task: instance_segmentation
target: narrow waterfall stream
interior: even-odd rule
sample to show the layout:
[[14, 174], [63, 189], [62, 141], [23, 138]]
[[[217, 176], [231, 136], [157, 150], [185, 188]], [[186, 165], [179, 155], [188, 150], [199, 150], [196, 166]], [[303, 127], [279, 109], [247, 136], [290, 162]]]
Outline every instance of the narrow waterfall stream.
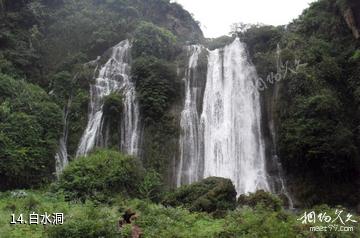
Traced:
[[136, 92], [130, 76], [130, 51], [131, 45], [129, 41], [125, 40], [112, 48], [112, 54], [110, 58], [101, 69], [97, 78], [95, 84], [91, 85], [90, 93], [91, 99], [89, 107], [88, 123], [80, 142], [77, 152], [77, 156], [87, 155], [96, 146], [100, 147], [105, 146], [107, 141], [106, 134], [108, 133], [103, 133], [103, 127], [104, 121], [103, 110], [104, 98], [114, 92], [118, 92], [123, 94], [123, 99], [124, 107], [121, 122], [121, 143], [120, 147], [123, 152], [134, 155], [138, 154], [139, 132], [139, 110], [136, 98]]
[[[198, 51], [198, 47], [194, 47], [189, 61], [189, 67], [186, 79], [186, 96], [181, 121], [182, 135], [180, 139], [180, 150], [181, 154], [177, 179], [177, 185], [187, 184], [204, 177], [215, 176], [228, 178], [232, 180], [239, 195], [262, 189], [270, 192], [265, 165], [265, 147], [261, 129], [260, 95], [255, 86], [257, 74], [254, 67], [249, 63], [244, 45], [237, 38], [233, 43], [223, 48], [209, 52], [206, 85], [203, 101], [203, 110], [199, 119], [196, 113], [195, 106], [191, 99], [197, 91], [190, 87], [191, 71], [195, 70]], [[203, 147], [203, 154], [200, 152]]]
[[63, 113], [63, 120], [64, 124], [63, 131], [61, 137], [59, 141], [59, 147], [58, 151], [55, 156], [55, 167], [56, 175], [59, 176], [63, 170], [67, 165], [69, 161], [68, 160], [67, 142], [68, 138], [68, 130], [69, 122], [68, 118], [70, 106], [72, 102], [72, 98], [70, 97], [67, 103], [64, 108]]
[[[276, 115], [276, 109], [275, 105], [276, 105], [279, 98], [279, 91], [280, 89], [278, 84], [275, 84], [273, 88], [273, 95], [270, 108], [271, 108], [271, 114], [268, 119], [268, 124], [271, 137], [272, 145], [272, 160], [276, 167], [277, 172], [277, 176], [273, 180], [273, 185], [278, 185], [278, 188], [272, 188], [272, 190], [277, 191], [282, 194], [287, 198], [288, 204], [288, 209], [294, 209], [294, 200], [287, 188], [282, 164], [278, 155], [277, 141], [276, 126], [279, 122], [275, 122], [276, 118], [275, 113]], [[281, 59], [281, 49], [279, 43], [277, 46], [276, 58], [277, 60], [277, 72], [281, 72], [281, 68], [282, 64]]]
[[189, 46], [187, 50], [190, 56], [187, 70], [185, 74], [185, 97], [184, 108], [181, 114], [180, 122], [182, 130], [179, 143], [180, 151], [180, 160], [176, 183], [179, 187], [182, 183], [189, 184], [195, 182], [200, 178], [200, 164], [202, 157], [202, 139], [200, 125], [200, 117], [198, 113], [197, 97], [199, 96], [201, 90], [198, 86], [194, 85], [195, 75], [197, 67], [199, 55], [204, 48], [198, 45], [193, 46]]

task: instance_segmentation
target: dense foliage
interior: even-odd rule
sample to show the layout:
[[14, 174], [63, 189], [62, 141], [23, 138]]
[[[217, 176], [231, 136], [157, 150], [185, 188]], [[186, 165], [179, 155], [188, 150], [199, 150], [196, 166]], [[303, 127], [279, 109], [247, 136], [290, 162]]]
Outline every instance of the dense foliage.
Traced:
[[134, 63], [132, 70], [134, 81], [135, 81], [142, 113], [145, 122], [149, 120], [155, 121], [163, 117], [166, 111], [175, 100], [179, 98], [178, 94], [180, 86], [176, 79], [177, 79], [174, 65], [170, 64], [165, 61], [152, 57], [142, 58], [137, 59]]
[[84, 201], [87, 199], [93, 199], [101, 201], [105, 201], [113, 194], [117, 194], [119, 193], [125, 196], [139, 196], [139, 188], [144, 175], [144, 170], [139, 161], [132, 157], [125, 156], [115, 151], [100, 150], [87, 157], [83, 157], [78, 159], [72, 163], [65, 169], [55, 187], [64, 191], [68, 198], [72, 200], [78, 199]]
[[[163, 60], [155, 62], [154, 68], [159, 67], [158, 72], [162, 73], [144, 78], [138, 89], [146, 110], [161, 110], [164, 114], [174, 99], [172, 93], [176, 91], [174, 76], [175, 68], [168, 60], [173, 60], [179, 48], [178, 44], [186, 39], [197, 41], [203, 37], [197, 22], [193, 20], [192, 16], [178, 4], [165, 0], [139, 0], [135, 1], [123, 0], [81, 0], [77, 1], [67, 0], [50, 1], [46, 0], [26, 0], [22, 1], [0, 0], [0, 73], [16, 80], [23, 80], [38, 85], [50, 95], [50, 102], [56, 103], [67, 117], [67, 144], [70, 161], [74, 157], [81, 135], [86, 127], [89, 97], [89, 84], [93, 81], [96, 64], [101, 62], [90, 61], [101, 55], [112, 46], [125, 39], [133, 39], [134, 56], [155, 56]], [[22, 151], [22, 156], [39, 162], [39, 166], [34, 162], [35, 171], [46, 180], [54, 170], [49, 161], [53, 159], [57, 144], [53, 143], [53, 136], [59, 138], [63, 128], [56, 123], [61, 124], [62, 120], [61, 116], [53, 118], [48, 107], [56, 107], [54, 103], [44, 106], [44, 111], [49, 110], [46, 120], [53, 120], [48, 124], [51, 128], [48, 133], [52, 136], [43, 135], [38, 136], [39, 129], [35, 122], [38, 118], [24, 118], [24, 115], [13, 115], [13, 124], [21, 121], [25, 126], [34, 125], [33, 140], [38, 139], [37, 145], [42, 143], [43, 149], [29, 158], [25, 155], [28, 151]], [[119, 133], [116, 123], [120, 111], [119, 100], [112, 96], [106, 99], [105, 112], [105, 117], [115, 129], [110, 139], [111, 146], [118, 145]], [[27, 168], [25, 164], [18, 164], [20, 154], [6, 152], [7, 162], [6, 168], [23, 166], [21, 171]], [[19, 125], [11, 125], [12, 129], [18, 138], [24, 136], [25, 131], [19, 129]], [[12, 186], [19, 187], [29, 186], [30, 180], [24, 182], [21, 178]], [[35, 99], [23, 97], [19, 90], [16, 98], [23, 101], [28, 100], [31, 105]], [[6, 98], [3, 107], [13, 106], [10, 98]], [[30, 107], [26, 114], [38, 113], [36, 108]], [[3, 143], [9, 144], [14, 138], [3, 137]], [[37, 147], [33, 143], [25, 146], [34, 145], [34, 151]], [[33, 180], [35, 186], [39, 181]], [[144, 90], [147, 86], [152, 90]], [[20, 146], [14, 144], [11, 148]], [[9, 145], [6, 150], [12, 150]], [[159, 84], [155, 79], [159, 78]], [[159, 87], [159, 93], [155, 92]]]
[[269, 209], [275, 211], [280, 211], [282, 208], [282, 203], [280, 199], [276, 196], [272, 194], [268, 193], [263, 190], [259, 190], [254, 193], [250, 193], [246, 195], [245, 194], [241, 194], [238, 199], [237, 201], [239, 206], [247, 206], [255, 208], [257, 206], [261, 206], [266, 209]]
[[[279, 144], [284, 164], [289, 173], [302, 177], [306, 181], [300, 183], [311, 184], [306, 180], [311, 180], [313, 185], [308, 187], [300, 197], [310, 204], [324, 202], [329, 202], [334, 204], [346, 202], [355, 205], [358, 201], [359, 166], [359, 152], [360, 146], [357, 134], [357, 130], [360, 119], [356, 100], [356, 93], [359, 75], [357, 71], [360, 62], [355, 62], [351, 59], [358, 46], [350, 31], [345, 24], [341, 11], [335, 1], [320, 1], [313, 4], [293, 25], [294, 31], [285, 36], [287, 47], [295, 53], [295, 57], [308, 64], [308, 66], [290, 79], [284, 87], [283, 96], [291, 100], [284, 100], [284, 104], [280, 106], [283, 110], [280, 115], [281, 121]], [[329, 191], [329, 185], [333, 188]]]
[[[144, 237], [155, 238], [191, 238], [195, 237], [202, 238], [223, 238], [242, 237], [249, 238], [254, 237], [287, 238], [293, 237], [304, 238], [359, 238], [359, 225], [355, 223], [354, 232], [340, 232], [336, 231], [322, 232], [309, 232], [309, 224], [302, 224], [297, 219], [301, 217], [304, 212], [290, 213], [283, 210], [277, 211], [265, 209], [260, 205], [253, 208], [245, 207], [228, 212], [223, 218], [215, 218], [206, 213], [192, 212], [182, 208], [167, 208], [161, 205], [135, 199], [127, 200], [121, 197], [117, 198], [113, 205], [103, 205], [90, 202], [84, 203], [70, 203], [66, 202], [63, 195], [48, 192], [20, 191], [0, 193], [0, 211], [2, 215], [0, 219], [0, 228], [2, 237], [42, 237], [93, 238], [101, 236], [108, 237], [131, 237], [131, 225], [127, 225], [120, 231], [118, 227], [118, 222], [126, 210], [130, 209], [136, 212], [138, 216], [136, 223], [143, 232]], [[40, 214], [60, 212], [64, 213], [65, 221], [63, 225], [10, 225], [11, 214], [23, 214], [26, 220], [33, 211]], [[320, 206], [312, 209], [318, 213], [323, 212], [333, 216], [336, 210], [325, 206]], [[326, 225], [326, 223], [317, 222], [313, 225]], [[359, 217], [352, 216], [352, 219], [359, 220]]]
[[170, 60], [175, 56], [176, 51], [176, 44], [177, 38], [169, 31], [165, 29], [148, 22], [141, 22], [137, 27], [134, 33], [134, 40], [132, 50], [132, 54], [134, 58], [145, 56], [153, 56], [158, 58]]
[[[104, 114], [105, 114], [110, 117], [115, 117], [117, 116], [122, 113], [123, 109], [123, 96], [116, 93], [112, 93], [110, 94], [104, 98], [104, 102], [103, 109]], [[117, 118], [113, 118], [115, 119]]]
[[[268, 81], [263, 94], [266, 104], [275, 99], [278, 103], [276, 112], [273, 116], [277, 121], [278, 140], [280, 157], [289, 179], [289, 186], [300, 201], [308, 206], [325, 202], [332, 204], [349, 204], [354, 205], [358, 204], [360, 164], [359, 153], [360, 146], [358, 134], [359, 119], [358, 100], [359, 69], [360, 63], [357, 59], [357, 53], [359, 45], [346, 24], [342, 10], [344, 6], [340, 5], [340, 1], [328, 0], [322, 0], [312, 4], [300, 17], [287, 27], [256, 26], [251, 28], [241, 36], [248, 45], [250, 53], [257, 68], [260, 77], [265, 80], [269, 72], [277, 72], [277, 43], [280, 47], [280, 58], [283, 65], [287, 64], [289, 70], [286, 78], [275, 85]], [[276, 91], [280, 85], [280, 92]], [[346, 0], [341, 2], [346, 5]]]
[[[89, 84], [93, 82], [97, 61], [90, 61], [101, 55], [110, 47], [125, 39], [132, 39], [132, 71], [142, 116], [142, 162], [114, 151], [98, 151], [88, 157], [72, 161], [51, 191], [33, 192], [9, 192], [0, 194], [0, 224], [1, 237], [128, 237], [131, 226], [126, 226], [120, 235], [117, 223], [124, 210], [130, 207], [140, 214], [137, 224], [143, 229], [145, 237], [316, 237], [359, 237], [359, 226], [355, 227], [355, 232], [343, 233], [310, 233], [309, 227], [296, 220], [300, 214], [293, 214], [283, 211], [279, 198], [262, 191], [240, 197], [236, 204], [236, 193], [231, 181], [220, 178], [209, 178], [197, 183], [170, 191], [164, 199], [163, 194], [173, 175], [171, 170], [178, 147], [179, 125], [182, 85], [178, 72], [182, 70], [181, 48], [186, 42], [199, 43], [203, 36], [197, 22], [179, 4], [164, 0], [24, 0], [20, 1], [0, 0], [0, 190], [35, 187], [48, 183], [52, 179], [55, 165], [54, 157], [63, 128], [61, 111], [68, 112], [68, 151], [72, 160], [86, 123], [89, 98]], [[301, 205], [312, 206], [320, 203], [355, 205], [359, 202], [360, 146], [359, 128], [360, 118], [360, 46], [343, 18], [350, 1], [321, 0], [316, 2], [291, 24], [285, 27], [255, 25], [240, 34], [241, 40], [245, 42], [260, 77], [266, 80], [267, 74], [278, 71], [277, 58], [294, 70], [275, 87], [273, 81], [266, 86], [262, 96], [265, 105], [276, 100], [278, 106], [274, 116], [277, 123], [277, 148], [288, 179], [288, 186]], [[63, 226], [9, 226], [10, 213], [29, 215], [32, 211], [45, 212], [65, 212], [66, 222]], [[105, 98], [104, 110], [105, 118], [111, 125], [110, 146], [119, 145], [118, 121], [122, 111], [123, 99], [119, 94], [112, 94]], [[234, 39], [226, 36], [204, 43], [211, 49], [222, 47]], [[199, 72], [206, 75], [206, 52], [200, 56]], [[328, 206], [316, 207], [320, 212], [334, 212]], [[300, 60], [302, 67], [298, 66], [295, 60]], [[163, 201], [163, 205], [151, 203], [156, 202]], [[206, 83], [198, 81], [202, 88]]]
[[183, 186], [172, 192], [168, 195], [163, 202], [165, 205], [172, 206], [182, 206], [187, 208], [191, 211], [197, 211], [213, 213], [216, 212], [218, 213], [222, 211], [231, 210], [235, 208], [236, 204], [236, 191], [234, 186], [231, 181], [232, 180], [221, 178], [213, 177], [209, 177], [199, 182], [189, 185]]
[[0, 73], [0, 178], [0, 190], [22, 187], [20, 188], [38, 186], [42, 183], [48, 181], [53, 177], [53, 173], [55, 169], [54, 158], [57, 147], [58, 140], [62, 125], [61, 110], [40, 87], [18, 80], [12, 78]]
[[164, 28], [156, 26], [148, 22], [141, 22], [136, 29], [134, 34], [135, 38], [133, 43], [132, 54], [133, 59], [132, 70], [132, 76], [135, 83], [144, 127], [142, 139], [143, 147], [143, 158], [145, 167], [154, 169], [162, 174], [166, 179], [172, 172], [168, 169], [171, 165], [171, 160], [176, 152], [178, 129], [179, 125], [178, 120], [179, 116], [172, 111], [174, 105], [180, 103], [181, 82], [177, 76], [175, 60], [181, 51], [178, 40], [180, 36], [177, 37]]

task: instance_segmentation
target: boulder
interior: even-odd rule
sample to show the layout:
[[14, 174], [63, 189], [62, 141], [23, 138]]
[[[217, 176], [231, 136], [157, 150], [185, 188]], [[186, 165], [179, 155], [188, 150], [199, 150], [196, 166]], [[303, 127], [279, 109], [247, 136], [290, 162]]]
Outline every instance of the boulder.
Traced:
[[164, 206], [182, 206], [192, 211], [206, 212], [211, 213], [218, 212], [235, 209], [236, 205], [236, 191], [234, 186], [231, 180], [223, 178], [217, 177], [209, 177], [199, 182], [189, 185], [183, 186], [168, 194], [163, 202]]
[[269, 209], [275, 211], [280, 211], [282, 207], [282, 203], [281, 199], [274, 195], [263, 190], [259, 190], [254, 193], [250, 193], [246, 195], [240, 195], [238, 199], [238, 205], [241, 206], [247, 206], [252, 207], [261, 206], [264, 208]]

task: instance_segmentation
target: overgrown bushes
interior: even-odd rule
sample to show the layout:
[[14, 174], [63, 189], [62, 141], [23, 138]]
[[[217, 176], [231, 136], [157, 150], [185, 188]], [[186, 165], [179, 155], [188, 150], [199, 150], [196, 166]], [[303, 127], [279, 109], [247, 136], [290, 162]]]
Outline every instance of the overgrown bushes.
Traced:
[[143, 57], [135, 60], [132, 69], [132, 74], [136, 83], [136, 87], [139, 99], [142, 115], [145, 121], [150, 120], [156, 121], [160, 118], [163, 117], [166, 111], [170, 106], [179, 96], [179, 90], [180, 86], [176, 76], [175, 66], [170, 63], [164, 61], [153, 57]]
[[72, 162], [64, 171], [57, 182], [53, 185], [53, 189], [63, 191], [68, 200], [78, 200], [83, 202], [89, 200], [100, 202], [111, 202], [117, 196], [147, 199], [157, 201], [161, 199], [163, 191], [163, 184], [161, 176], [156, 171], [146, 171], [138, 159], [112, 150], [98, 150], [86, 157], [79, 158]]
[[[17, 191], [17, 195], [13, 193], [0, 193], [0, 217], [0, 230], [2, 237], [64, 237], [69, 238], [126, 237], [131, 234], [131, 224], [122, 230], [118, 229], [118, 223], [121, 216], [129, 208], [137, 214], [138, 218], [135, 223], [142, 231], [145, 238], [168, 238], [172, 237], [191, 238], [220, 238], [241, 237], [250, 238], [254, 237], [287, 238], [295, 237], [300, 238], [359, 238], [359, 223], [354, 223], [354, 232], [340, 232], [335, 230], [324, 232], [315, 232], [309, 231], [309, 226], [328, 226], [328, 223], [318, 221], [313, 224], [302, 224], [300, 218], [304, 215], [304, 211], [292, 213], [281, 210], [277, 211], [265, 209], [261, 206], [251, 207], [245, 207], [232, 211], [228, 211], [223, 218], [215, 218], [207, 213], [191, 212], [183, 208], [171, 208], [151, 203], [147, 201], [134, 199], [128, 200], [119, 197], [112, 205], [95, 204], [91, 202], [81, 203], [67, 203], [61, 194], [55, 194], [44, 191]], [[64, 213], [64, 225], [32, 225], [24, 224], [10, 225], [11, 214], [23, 214], [24, 220], [34, 211], [40, 215], [58, 212]], [[327, 206], [320, 206], [312, 209], [316, 214], [325, 213], [335, 218], [335, 209]], [[354, 215], [350, 218], [359, 221], [359, 217]], [[340, 220], [331, 225], [341, 225]], [[344, 210], [343, 216], [348, 213]]]
[[103, 201], [108, 201], [108, 198], [115, 194], [121, 194], [124, 196], [140, 197], [139, 188], [144, 175], [144, 170], [138, 160], [132, 157], [123, 155], [115, 151], [103, 150], [99, 150], [87, 157], [82, 157], [76, 160], [65, 169], [56, 186], [59, 189], [63, 190], [69, 199], [85, 201], [87, 199]]
[[182, 206], [189, 209], [190, 211], [215, 212], [219, 213], [220, 212], [234, 209], [236, 206], [236, 191], [234, 186], [231, 181], [232, 180], [221, 178], [215, 177], [211, 177], [203, 180], [199, 182], [189, 185], [183, 186], [168, 194], [163, 203], [169, 206]]
[[123, 98], [121, 94], [117, 93], [111, 93], [111, 94], [105, 97], [104, 100], [103, 110], [104, 114], [113, 118], [115, 118], [121, 114], [123, 110]]
[[58, 138], [62, 129], [62, 121], [61, 110], [55, 103], [51, 102], [50, 97], [39, 87], [20, 80], [16, 80], [6, 75], [0, 74], [0, 175], [0, 190], [16, 188], [22, 188], [35, 187], [52, 179], [55, 168], [54, 156], [57, 149]]
[[140, 109], [144, 125], [143, 138], [143, 155], [144, 165], [148, 168], [152, 168], [166, 177], [168, 173], [169, 166], [176, 150], [177, 142], [177, 136], [179, 124], [177, 120], [177, 116], [171, 110], [175, 104], [179, 103], [181, 92], [181, 82], [177, 76], [175, 63], [175, 59], [179, 52], [176, 37], [170, 32], [163, 28], [154, 25], [148, 22], [142, 22], [137, 28], [135, 32], [132, 53], [133, 58], [132, 73], [133, 78], [136, 84], [136, 90], [139, 101]]
[[177, 41], [176, 37], [169, 31], [165, 29], [148, 22], [141, 22], [137, 27], [134, 33], [134, 40], [132, 50], [132, 54], [134, 58], [148, 56], [152, 56], [160, 59], [171, 60], [175, 55], [177, 48], [177, 44], [176, 46]]
[[360, 113], [358, 105], [358, 65], [354, 59], [358, 45], [346, 24], [339, 6], [339, 1], [331, 0], [321, 0], [314, 3], [296, 20], [285, 28], [268, 26], [254, 27], [243, 33], [242, 37], [249, 47], [249, 51], [260, 77], [265, 78], [270, 72], [276, 72], [277, 64], [277, 43], [280, 47], [280, 61], [288, 66], [287, 77], [278, 83], [276, 88], [271, 85], [263, 93], [265, 104], [270, 107], [271, 101], [277, 102], [276, 109], [268, 109], [274, 115], [266, 115], [276, 119], [277, 137], [277, 151], [290, 182], [289, 186], [300, 202], [309, 206], [321, 203], [329, 203], [333, 205], [345, 202], [354, 206], [358, 203], [359, 166], [360, 162], [358, 157], [360, 145], [358, 137], [358, 127], [360, 120]]
[[282, 203], [280, 199], [275, 195], [268, 193], [263, 190], [259, 190], [254, 193], [250, 193], [246, 195], [244, 194], [240, 195], [237, 202], [239, 206], [249, 206], [253, 208], [256, 208], [256, 206], [260, 206], [265, 209], [269, 209], [275, 211], [280, 211], [282, 208]]

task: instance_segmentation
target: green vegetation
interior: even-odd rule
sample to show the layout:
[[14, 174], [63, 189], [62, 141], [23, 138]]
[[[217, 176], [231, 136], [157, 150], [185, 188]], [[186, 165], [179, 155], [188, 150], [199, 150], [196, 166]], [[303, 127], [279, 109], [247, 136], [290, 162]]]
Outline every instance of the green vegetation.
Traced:
[[[197, 24], [192, 18], [180, 5], [163, 0], [141, 1], [129, 1], [125, 0], [111, 1], [86, 0], [74, 1], [66, 0], [52, 1], [40, 0], [22, 1], [17, 3], [7, 0], [2, 0], [0, 47], [0, 68], [2, 73], [19, 76], [37, 84], [50, 91], [56, 86], [52, 84], [53, 79], [64, 79], [58, 76], [70, 76], [59, 82], [75, 89], [88, 89], [88, 77], [85, 83], [75, 84], [70, 82], [79, 71], [79, 65], [95, 58], [117, 43], [126, 38], [135, 38], [134, 48], [140, 50], [149, 43], [147, 37], [154, 41], [158, 40], [163, 48], [158, 45], [156, 51], [162, 54], [168, 54], [175, 49], [173, 45], [178, 37], [182, 39], [187, 37], [201, 39], [201, 31]], [[174, 20], [178, 24], [178, 28], [172, 26]], [[145, 49], [155, 49], [154, 45]], [[166, 43], [169, 48], [164, 48]], [[137, 37], [141, 34], [145, 37]]]
[[99, 150], [86, 157], [81, 157], [71, 163], [64, 171], [57, 182], [55, 182], [50, 188], [55, 191], [61, 191], [66, 195], [66, 199], [79, 201], [83, 202], [89, 200], [100, 202], [111, 202], [114, 197], [119, 194], [124, 198], [135, 197], [157, 201], [161, 198], [163, 191], [163, 185], [161, 177], [156, 171], [150, 170], [146, 171], [139, 160], [133, 157], [123, 155], [118, 152], [110, 150]]
[[254, 208], [257, 206], [261, 206], [268, 209], [275, 211], [280, 211], [282, 208], [282, 203], [280, 199], [276, 196], [272, 194], [266, 192], [262, 190], [259, 190], [254, 193], [249, 193], [251, 194], [245, 195], [243, 194], [239, 196], [238, 201], [237, 201], [239, 206], [248, 206]]
[[134, 33], [134, 40], [132, 50], [132, 54], [134, 58], [144, 56], [148, 56], [150, 55], [158, 58], [170, 60], [175, 56], [176, 50], [176, 43], [177, 39], [171, 32], [165, 29], [148, 22], [141, 22], [137, 27]]
[[[8, 191], [0, 193], [0, 237], [131, 237], [131, 225], [126, 225], [120, 233], [118, 222], [124, 211], [131, 207], [139, 216], [136, 222], [146, 237], [162, 238], [181, 237], [214, 237], [219, 238], [242, 237], [305, 237], [333, 238], [338, 237], [359, 237], [359, 223], [354, 224], [355, 232], [309, 232], [309, 226], [297, 220], [304, 212], [285, 212], [279, 198], [263, 191], [240, 196], [237, 202], [235, 189], [231, 181], [221, 178], [208, 178], [195, 184], [172, 190], [168, 188], [173, 175], [171, 168], [178, 152], [179, 120], [182, 86], [177, 70], [182, 71], [182, 48], [186, 42], [200, 43], [203, 37], [197, 22], [179, 4], [164, 0], [28, 0], [24, 1], [0, 0], [0, 191], [23, 188], [43, 190]], [[350, 0], [319, 0], [311, 5], [299, 18], [286, 27], [279, 27], [255, 25], [238, 35], [245, 44], [261, 78], [265, 79], [268, 74], [277, 70], [277, 44], [281, 47], [280, 58], [294, 71], [275, 86], [270, 84], [263, 93], [264, 104], [277, 101], [276, 110], [267, 110], [275, 114], [278, 150], [292, 193], [302, 205], [323, 213], [334, 214], [334, 209], [345, 208], [313, 205], [325, 203], [335, 206], [339, 204], [354, 207], [359, 203], [360, 145], [359, 128], [360, 118], [360, 46], [345, 22], [343, 12], [349, 6]], [[72, 160], [87, 120], [89, 96], [89, 83], [93, 82], [98, 62], [91, 61], [111, 47], [124, 39], [130, 39], [133, 45], [132, 74], [135, 83], [142, 116], [142, 161], [110, 150], [101, 150], [71, 162], [57, 181], [47, 187], [53, 181], [55, 166], [54, 155], [58, 148], [58, 140], [63, 129], [62, 112], [69, 112], [68, 151]], [[120, 92], [105, 97], [104, 118], [111, 127], [109, 146], [118, 149], [120, 134], [118, 122], [122, 112], [123, 100]], [[46, 225], [10, 225], [11, 214], [29, 216], [32, 212], [43, 213], [64, 212], [65, 224], [60, 226]], [[200, 55], [199, 72], [196, 82], [203, 88], [205, 84], [201, 79], [206, 73], [206, 51]], [[204, 42], [211, 49], [222, 47], [234, 39], [226, 36]], [[296, 60], [305, 65], [298, 67]]]
[[103, 112], [105, 116], [104, 117], [104, 125], [106, 125], [107, 131], [109, 128], [109, 135], [107, 139], [107, 144], [108, 148], [120, 149], [118, 148], [120, 148], [121, 140], [120, 141], [121, 135], [121, 123], [124, 104], [123, 103], [123, 97], [122, 92], [114, 92], [104, 98]]
[[123, 109], [123, 98], [121, 94], [115, 93], [111, 93], [111, 94], [105, 97], [104, 100], [103, 111], [106, 115], [111, 117], [115, 119], [117, 117], [122, 113]]
[[[185, 186], [168, 193], [165, 199], [161, 196], [163, 187], [159, 175], [152, 170], [144, 171], [134, 158], [122, 155], [114, 151], [101, 150], [93, 153], [87, 158], [82, 158], [71, 162], [59, 180], [49, 188], [37, 191], [31, 190], [16, 190], [0, 193], [0, 229], [2, 237], [43, 237], [96, 238], [100, 236], [109, 237], [131, 237], [132, 224], [136, 224], [146, 238], [180, 238], [202, 237], [206, 238], [255, 237], [287, 238], [292, 237], [306, 238], [310, 237], [319, 238], [354, 238], [359, 236], [359, 224], [351, 223], [354, 227], [354, 232], [312, 232], [308, 230], [310, 226], [328, 225], [318, 221], [313, 224], [302, 224], [299, 219], [304, 215], [304, 211], [294, 213], [285, 211], [280, 205], [279, 199], [273, 195], [260, 191], [248, 196], [241, 196], [237, 207], [234, 187], [230, 180], [221, 178], [209, 178], [189, 186]], [[40, 214], [39, 223], [42, 219], [41, 215], [50, 214], [50, 221], [53, 221], [52, 213], [64, 213], [64, 225], [10, 224], [12, 213], [17, 221], [21, 213], [23, 221], [29, 222], [30, 214]], [[124, 213], [130, 209], [136, 213], [137, 219], [131, 224], [124, 225], [120, 230], [118, 225]], [[325, 213], [331, 216], [335, 216], [335, 210], [325, 205], [312, 208], [317, 214]], [[151, 202], [150, 199], [159, 201], [164, 200], [163, 204]], [[347, 214], [346, 208], [336, 207]], [[352, 216], [352, 220], [359, 220], [358, 216]]]
[[[328, 223], [303, 224], [298, 220], [305, 212], [291, 213], [283, 210], [275, 211], [263, 208], [260, 204], [254, 207], [244, 207], [228, 212], [221, 218], [215, 218], [208, 214], [200, 212], [192, 212], [180, 207], [175, 208], [167, 207], [149, 202], [135, 199], [127, 199], [117, 196], [112, 205], [97, 204], [90, 201], [83, 203], [67, 202], [62, 194], [43, 191], [15, 191], [11, 192], [0, 193], [0, 228], [2, 237], [42, 237], [95, 238], [100, 236], [109, 237], [131, 237], [131, 225], [126, 225], [121, 231], [118, 227], [118, 222], [126, 210], [130, 209], [138, 215], [136, 222], [146, 238], [173, 238], [177, 237], [186, 238], [198, 237], [203, 238], [257, 237], [286, 238], [292, 237], [305, 238], [311, 237], [318, 238], [355, 238], [359, 236], [359, 224], [354, 224], [355, 232], [310, 232], [309, 227], [315, 225], [324, 225]], [[33, 212], [40, 214], [64, 213], [64, 225], [34, 225], [24, 224], [10, 225], [11, 214], [15, 214], [16, 218], [22, 213], [24, 220], [28, 220], [29, 215]], [[319, 206], [312, 209], [318, 214], [322, 212], [334, 216], [335, 209], [331, 209], [327, 206]], [[352, 217], [352, 219], [359, 219], [359, 217]]]
[[233, 42], [234, 38], [235, 37], [224, 36], [222, 36], [214, 39], [210, 39], [205, 42], [205, 46], [210, 50], [212, 50], [222, 48], [229, 44]]
[[135, 31], [132, 54], [133, 58], [132, 71], [133, 80], [135, 81], [137, 94], [144, 127], [142, 142], [143, 142], [143, 158], [145, 167], [157, 171], [165, 178], [170, 175], [169, 167], [171, 163], [170, 159], [173, 158], [177, 148], [177, 139], [179, 123], [178, 120], [179, 116], [172, 111], [172, 106], [181, 102], [181, 82], [177, 76], [175, 60], [181, 51], [177, 37], [169, 31], [148, 22], [141, 22]]
[[69, 165], [64, 171], [56, 185], [55, 189], [63, 190], [67, 197], [72, 200], [78, 200], [84, 201], [89, 198], [94, 200], [104, 201], [112, 195], [110, 194], [119, 193], [125, 196], [137, 196], [139, 187], [141, 183], [144, 171], [139, 161], [132, 157], [121, 155], [120, 153], [113, 151], [99, 150], [92, 154], [91, 156], [79, 158]]
[[189, 185], [183, 186], [174, 191], [167, 195], [163, 203], [169, 206], [183, 206], [187, 208], [191, 211], [209, 212], [210, 213], [215, 212], [219, 213], [227, 210], [231, 210], [235, 209], [236, 203], [236, 191], [234, 186], [231, 181], [232, 180], [221, 178], [213, 177], [209, 177], [199, 182]]
[[[66, 202], [64, 196], [47, 192], [21, 191], [14, 191], [0, 194], [0, 209], [1, 213], [0, 222], [1, 237], [55, 237], [84, 238], [104, 236], [107, 237], [118, 237], [116, 228], [118, 217], [117, 211], [112, 208], [101, 205], [97, 205], [91, 202], [83, 204], [72, 203]], [[42, 216], [45, 212], [51, 215], [54, 213], [64, 213], [65, 220], [63, 225], [34, 225], [24, 224], [10, 225], [11, 218], [11, 214], [16, 214], [16, 219], [23, 213], [23, 219], [28, 221], [29, 215], [34, 212]]]
[[177, 79], [174, 65], [168, 63], [162, 60], [151, 57], [144, 58], [138, 58], [134, 63], [132, 70], [132, 74], [135, 80], [142, 114], [146, 122], [150, 120], [155, 121], [163, 117], [166, 111], [170, 106], [179, 96], [179, 90], [180, 86], [176, 79]]
[[61, 111], [57, 105], [51, 101], [49, 96], [40, 87], [0, 74], [0, 178], [0, 190], [16, 188], [24, 188], [35, 187], [52, 179], [55, 168], [55, 164], [54, 158], [62, 125]]
[[[267, 101], [272, 101], [274, 96], [278, 103], [275, 115], [277, 122], [279, 153], [289, 181], [289, 185], [302, 204], [308, 206], [324, 203], [356, 206], [359, 200], [359, 192], [357, 184], [359, 183], [359, 151], [358, 128], [360, 120], [358, 103], [359, 63], [356, 59], [359, 45], [347, 26], [337, 1], [333, 0], [321, 0], [314, 3], [296, 20], [286, 28], [267, 26], [256, 26], [248, 30], [241, 36], [247, 44], [260, 76], [265, 80], [268, 73], [277, 71], [276, 52], [278, 42], [281, 49], [281, 59], [283, 64], [287, 63], [289, 68], [297, 72], [287, 74], [287, 78], [277, 84], [280, 89], [279, 94], [271, 95], [274, 89], [272, 84], [268, 82], [268, 89], [263, 94]], [[304, 66], [298, 67], [294, 60], [299, 60]]]

